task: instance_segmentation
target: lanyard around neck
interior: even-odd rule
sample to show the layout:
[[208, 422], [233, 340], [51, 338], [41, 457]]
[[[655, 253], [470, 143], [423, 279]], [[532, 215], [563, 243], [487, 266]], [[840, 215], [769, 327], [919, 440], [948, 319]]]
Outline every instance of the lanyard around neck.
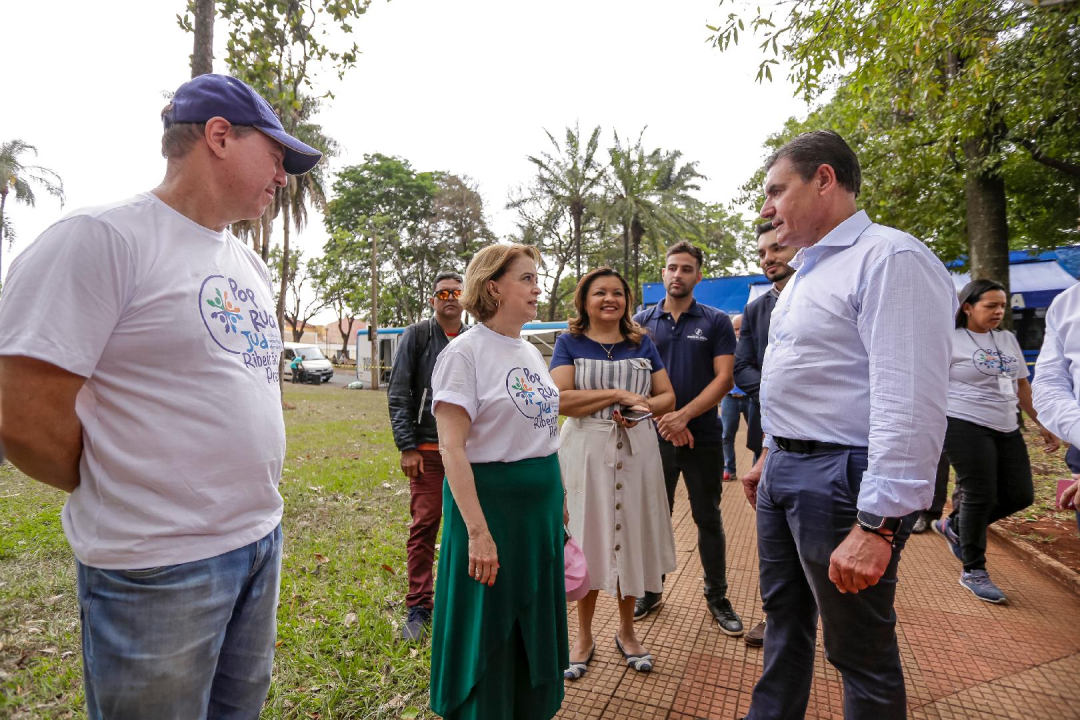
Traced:
[[[1000, 372], [1002, 375], [1006, 374], [1003, 357], [996, 340], [993, 335], [993, 330], [989, 330], [988, 333], [997, 355], [998, 363]], [[982, 349], [980, 344], [974, 337], [968, 328], [964, 327], [965, 331], [977, 349]]]

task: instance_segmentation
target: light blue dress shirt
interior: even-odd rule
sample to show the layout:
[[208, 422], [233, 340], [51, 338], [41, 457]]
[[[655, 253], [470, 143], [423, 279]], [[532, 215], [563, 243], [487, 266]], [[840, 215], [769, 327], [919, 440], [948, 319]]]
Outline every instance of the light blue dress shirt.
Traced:
[[899, 517], [931, 506], [935, 476], [945, 434], [951, 343], [957, 299], [952, 279], [939, 259], [921, 242], [899, 230], [872, 223], [863, 210], [845, 220], [813, 246], [801, 249], [790, 264], [796, 270], [774, 307], [760, 388], [763, 429], [768, 436], [828, 442], [868, 448], [868, 467], [863, 476], [857, 504], [860, 510], [887, 517]]
[[1075, 285], [1054, 299], [1046, 314], [1044, 341], [1036, 364], [1033, 384], [1033, 399], [1039, 422], [1055, 435], [1073, 445], [1080, 445], [1080, 285]]

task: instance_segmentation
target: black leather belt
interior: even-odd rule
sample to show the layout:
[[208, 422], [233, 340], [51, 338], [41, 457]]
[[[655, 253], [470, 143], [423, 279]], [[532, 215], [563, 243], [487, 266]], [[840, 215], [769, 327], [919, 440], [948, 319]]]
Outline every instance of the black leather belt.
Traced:
[[866, 450], [866, 447], [818, 441], [797, 439], [792, 439], [774, 436], [773, 441], [781, 450], [803, 454], [813, 454], [819, 452], [839, 450]]

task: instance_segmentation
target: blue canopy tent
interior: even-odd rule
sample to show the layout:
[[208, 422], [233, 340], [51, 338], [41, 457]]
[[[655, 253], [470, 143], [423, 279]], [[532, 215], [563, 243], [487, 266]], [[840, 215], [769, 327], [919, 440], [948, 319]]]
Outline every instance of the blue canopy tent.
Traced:
[[[703, 279], [695, 288], [694, 295], [698, 302], [717, 308], [731, 315], [741, 313], [750, 299], [756, 298], [762, 292], [768, 290], [770, 283], [763, 274]], [[656, 305], [665, 295], [663, 283], [644, 283], [642, 287], [643, 302], [646, 307]]]

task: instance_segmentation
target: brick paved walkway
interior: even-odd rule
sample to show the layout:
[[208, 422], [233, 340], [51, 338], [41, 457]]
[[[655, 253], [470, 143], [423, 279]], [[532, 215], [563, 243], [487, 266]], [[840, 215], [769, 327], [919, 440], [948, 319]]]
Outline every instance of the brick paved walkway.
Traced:
[[[916, 719], [994, 718], [1039, 719], [1080, 718], [1080, 599], [1027, 565], [991, 539], [987, 554], [991, 575], [1008, 596], [1010, 604], [996, 607], [979, 601], [957, 583], [960, 567], [939, 536], [932, 532], [911, 538], [902, 556], [897, 602], [898, 634], [907, 687], [909, 716]], [[666, 581], [666, 603], [660, 612], [637, 624], [639, 636], [656, 658], [655, 671], [645, 676], [627, 668], [612, 641], [618, 624], [616, 603], [601, 593], [595, 623], [597, 650], [586, 677], [568, 684], [561, 718], [613, 718], [692, 720], [742, 717], [748, 710], [753, 686], [761, 671], [761, 652], [721, 633], [707, 611], [701, 592], [701, 568], [696, 549], [696, 531], [681, 482], [673, 517], [679, 567]], [[749, 631], [761, 618], [754, 517], [737, 482], [725, 484], [722, 509], [727, 537], [729, 596]], [[825, 660], [820, 644], [807, 718], [842, 718], [840, 674]], [[739, 472], [746, 471], [752, 458], [739, 440]], [[570, 607], [570, 641], [576, 635], [576, 612]]]

